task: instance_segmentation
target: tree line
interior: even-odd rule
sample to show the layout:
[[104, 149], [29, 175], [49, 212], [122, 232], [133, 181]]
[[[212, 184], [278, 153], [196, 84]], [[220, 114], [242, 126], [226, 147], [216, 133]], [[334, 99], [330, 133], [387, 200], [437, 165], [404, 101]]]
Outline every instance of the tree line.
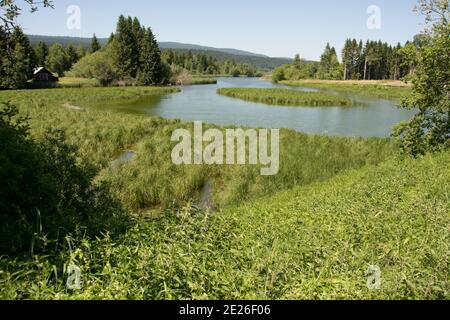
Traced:
[[18, 89], [27, 87], [27, 83], [33, 76], [34, 70], [39, 67], [46, 67], [60, 76], [64, 76], [65, 72], [67, 71], [82, 58], [88, 54], [93, 53], [101, 49], [100, 45], [97, 38], [94, 34], [90, 48], [87, 50], [81, 46], [74, 47], [71, 43], [65, 47], [58, 43], [54, 44], [49, 47], [43, 42], [40, 42], [33, 48], [28, 38], [23, 32], [21, 28], [16, 25], [12, 32], [0, 25], [0, 89]]
[[170, 49], [163, 50], [162, 58], [171, 66], [172, 71], [176, 74], [182, 70], [186, 70], [193, 74], [206, 75], [217, 75], [245, 76], [252, 77], [261, 75], [257, 68], [247, 63], [236, 63], [236, 61], [231, 59], [220, 60], [210, 55], [203, 53], [195, 53], [190, 50], [186, 51], [182, 51]]
[[[101, 49], [97, 39], [96, 42], [99, 49], [87, 55], [72, 67], [70, 74], [77, 77], [90, 78], [95, 78], [103, 85], [108, 85], [115, 82], [125, 84], [156, 85], [165, 84], [169, 82], [171, 74], [170, 67], [161, 59], [161, 51], [154, 35], [151, 29], [141, 25], [140, 21], [135, 16], [134, 18], [121, 15], [118, 20], [117, 25], [116, 32], [112, 33], [107, 44]], [[94, 47], [94, 38], [91, 46]]]
[[398, 80], [411, 77], [414, 73], [416, 68], [418, 51], [420, 47], [426, 44], [429, 40], [426, 35], [417, 35], [412, 42], [408, 41], [403, 47], [399, 42], [396, 46], [392, 46], [385, 42], [379, 41], [368, 41], [364, 43], [362, 40], [352, 39], [347, 39], [344, 45], [341, 56], [343, 61], [339, 61], [337, 50], [328, 43], [326, 46], [319, 62], [307, 62], [297, 54], [292, 65], [284, 65], [276, 69], [273, 74], [273, 81], [309, 79], [307, 78], [326, 80]]

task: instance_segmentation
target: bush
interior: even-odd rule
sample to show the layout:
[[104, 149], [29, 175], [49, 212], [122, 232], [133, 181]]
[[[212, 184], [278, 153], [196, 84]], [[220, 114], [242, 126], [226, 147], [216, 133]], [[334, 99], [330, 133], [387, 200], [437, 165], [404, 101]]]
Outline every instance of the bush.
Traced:
[[88, 235], [95, 235], [107, 230], [118, 231], [114, 228], [124, 226], [123, 212], [118, 202], [110, 196], [108, 185], [94, 182], [97, 172], [93, 165], [77, 160], [77, 149], [65, 143], [65, 134], [61, 131], [47, 131], [43, 141], [34, 141], [29, 136], [29, 127], [25, 118], [17, 117], [18, 110], [7, 102], [5, 109], [0, 111], [0, 188], [0, 217], [2, 222], [0, 228], [0, 253], [17, 254], [28, 250], [34, 239], [39, 236], [49, 239], [57, 239], [81, 229]]
[[69, 74], [72, 76], [77, 77], [91, 79], [93, 78], [97, 80], [104, 86], [109, 85], [118, 80], [118, 76], [114, 66], [112, 55], [109, 49], [107, 47], [105, 50], [99, 51], [92, 54], [86, 56], [73, 66]]

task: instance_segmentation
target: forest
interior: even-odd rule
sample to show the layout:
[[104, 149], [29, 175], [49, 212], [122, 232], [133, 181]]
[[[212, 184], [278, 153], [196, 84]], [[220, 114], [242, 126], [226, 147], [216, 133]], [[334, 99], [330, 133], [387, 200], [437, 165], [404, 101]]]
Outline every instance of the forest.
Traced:
[[0, 25], [1, 52], [8, 53], [1, 55], [0, 73], [1, 77], [0, 88], [8, 89], [29, 87], [33, 72], [38, 67], [46, 67], [61, 77], [68, 76], [98, 80], [101, 85], [110, 85], [114, 83], [149, 85], [178, 83], [178, 77], [185, 78], [187, 73], [193, 76], [203, 75], [244, 76], [253, 77], [262, 75], [258, 68], [248, 63], [237, 63], [231, 59], [223, 60], [201, 52], [193, 52], [189, 50], [179, 50], [167, 49], [161, 52], [151, 29], [142, 26], [137, 18], [120, 16], [118, 21], [116, 33], [112, 33], [107, 43], [102, 47], [98, 39], [94, 33], [90, 46], [86, 49], [81, 45], [75, 46], [71, 44], [63, 45], [59, 43], [54, 43], [49, 47], [43, 42], [39, 42], [33, 48], [28, 38], [17, 25], [12, 33], [8, 33]]
[[341, 54], [342, 58], [340, 62], [338, 56], [336, 49], [328, 43], [320, 59], [320, 62], [307, 62], [301, 59], [299, 54], [295, 58], [293, 64], [281, 66], [273, 72], [273, 80], [277, 82], [285, 80], [317, 79], [326, 80], [409, 80], [414, 73], [417, 63], [419, 49], [426, 44], [428, 40], [427, 35], [423, 34], [415, 36], [413, 41], [409, 41], [402, 46], [399, 42], [396, 46], [389, 45], [388, 43], [380, 41], [366, 41], [364, 44], [362, 40], [352, 39], [347, 39]]

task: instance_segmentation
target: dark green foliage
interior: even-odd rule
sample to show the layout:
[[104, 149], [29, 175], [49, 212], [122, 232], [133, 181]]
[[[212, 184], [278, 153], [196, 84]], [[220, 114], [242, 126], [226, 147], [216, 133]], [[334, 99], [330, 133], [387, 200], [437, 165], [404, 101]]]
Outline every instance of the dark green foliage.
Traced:
[[77, 159], [77, 149], [65, 142], [65, 134], [61, 131], [53, 130], [46, 133], [42, 141], [35, 141], [29, 137], [29, 128], [26, 119], [17, 117], [18, 110], [8, 103], [0, 112], [0, 189], [0, 217], [1, 221], [0, 232], [0, 253], [15, 254], [28, 250], [36, 237], [44, 237], [54, 240], [74, 232], [79, 228], [83, 228], [85, 233], [93, 235], [103, 231], [110, 230], [115, 226], [119, 226], [118, 221], [121, 215], [120, 205], [110, 196], [108, 186], [94, 183], [97, 171], [92, 165], [81, 162]]
[[342, 79], [342, 70], [340, 66], [335, 47], [331, 47], [328, 42], [324, 52], [322, 55], [318, 72], [318, 76], [320, 79], [331, 80], [337, 80]]
[[1, 70], [0, 73], [2, 76], [0, 79], [0, 88], [6, 89], [21, 88], [26, 87], [27, 81], [32, 77], [34, 69], [36, 65], [36, 59], [34, 51], [30, 44], [30, 43], [20, 28], [16, 27], [12, 33], [7, 33], [4, 28], [0, 27], [0, 37], [1, 41], [0, 46], [1, 59], [0, 66]]
[[126, 18], [122, 15], [119, 19], [116, 33], [110, 37], [110, 42], [113, 52], [115, 69], [120, 79], [126, 82], [138, 83], [144, 85], [155, 85], [168, 83], [170, 78], [170, 69], [165, 66], [161, 58], [161, 53], [155, 37], [150, 28], [144, 28], [136, 17], [134, 19], [130, 17]]
[[77, 51], [74, 46], [70, 44], [71, 45], [67, 46], [66, 50], [67, 56], [68, 54], [69, 62], [70, 66], [71, 66], [76, 63], [79, 59], [79, 57]]
[[39, 42], [35, 49], [36, 61], [37, 66], [41, 67], [45, 67], [46, 65], [46, 61], [49, 51], [48, 46], [43, 42]]
[[95, 33], [94, 33], [90, 47], [89, 53], [94, 53], [100, 50], [101, 48], [101, 46], [97, 38]]
[[174, 73], [178, 73], [183, 69], [188, 71], [193, 74], [210, 75], [222, 75], [245, 76], [253, 77], [263, 75], [253, 65], [246, 63], [237, 63], [236, 61], [228, 59], [219, 59], [206, 53], [200, 52], [167, 49], [162, 51], [162, 57], [171, 67]]
[[307, 62], [303, 60], [297, 55], [293, 64], [280, 66], [273, 73], [272, 79], [276, 82], [284, 80], [297, 80], [310, 79], [333, 80], [399, 80], [408, 76], [414, 72], [415, 68], [416, 51], [418, 47], [426, 43], [426, 37], [416, 35], [414, 43], [407, 42], [403, 48], [399, 43], [395, 48], [389, 45], [380, 41], [367, 41], [364, 46], [362, 41], [354, 39], [347, 39], [342, 52], [342, 63], [339, 62], [335, 48], [327, 44], [320, 62]]
[[156, 40], [150, 28], [149, 28], [142, 33], [136, 30], [136, 34], [140, 37], [140, 68], [138, 77], [140, 84], [145, 85], [157, 85], [162, 83], [163, 69], [162, 65], [161, 54]]
[[115, 60], [118, 74], [124, 79], [131, 78], [136, 78], [139, 66], [139, 45], [137, 42], [133, 32], [133, 26], [131, 16], [127, 19], [121, 14], [117, 26], [117, 30], [113, 41], [114, 46]]

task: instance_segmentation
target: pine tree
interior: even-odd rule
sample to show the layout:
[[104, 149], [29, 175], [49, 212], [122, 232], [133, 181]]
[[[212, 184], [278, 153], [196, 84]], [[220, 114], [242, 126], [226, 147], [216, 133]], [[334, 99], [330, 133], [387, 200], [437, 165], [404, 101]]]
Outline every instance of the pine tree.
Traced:
[[92, 53], [94, 53], [100, 50], [101, 48], [101, 46], [97, 38], [95, 33], [94, 32], [93, 37], [91, 43], [89, 52]]
[[77, 61], [78, 63], [79, 58], [78, 54], [75, 48], [72, 44], [69, 44], [66, 49], [66, 52], [68, 56], [70, 64], [70, 67], [76, 63]]
[[36, 59], [34, 51], [30, 44], [28, 38], [19, 27], [16, 27], [11, 35], [7, 33], [4, 28], [0, 28], [0, 34], [1, 44], [0, 48], [1, 54], [0, 70], [1, 80], [0, 87], [6, 89], [25, 88], [28, 80], [32, 78], [34, 69], [36, 65]]
[[25, 61], [20, 62], [23, 66], [25, 73], [24, 77], [29, 79], [32, 77], [34, 70], [36, 66], [36, 58], [34, 49], [33, 49], [27, 36], [23, 33], [22, 28], [16, 27], [12, 35], [12, 41], [15, 47], [17, 46], [21, 46], [20, 50], [21, 54], [20, 55]]
[[48, 55], [48, 46], [43, 42], [39, 42], [35, 50], [36, 62], [37, 66], [41, 67], [45, 67], [45, 63]]
[[108, 45], [112, 43], [114, 40], [114, 35], [115, 37], [114, 33], [111, 33], [109, 38], [108, 41], [107, 45], [108, 43]]
[[162, 83], [163, 79], [163, 69], [161, 57], [161, 53], [157, 42], [151, 29], [149, 28], [144, 31], [142, 40], [141, 45], [139, 80], [142, 85], [157, 85]]
[[139, 66], [139, 48], [134, 36], [132, 28], [132, 21], [131, 17], [127, 19], [122, 15], [120, 15], [113, 44], [114, 45], [115, 63], [119, 76], [123, 79], [132, 78], [136, 78]]

